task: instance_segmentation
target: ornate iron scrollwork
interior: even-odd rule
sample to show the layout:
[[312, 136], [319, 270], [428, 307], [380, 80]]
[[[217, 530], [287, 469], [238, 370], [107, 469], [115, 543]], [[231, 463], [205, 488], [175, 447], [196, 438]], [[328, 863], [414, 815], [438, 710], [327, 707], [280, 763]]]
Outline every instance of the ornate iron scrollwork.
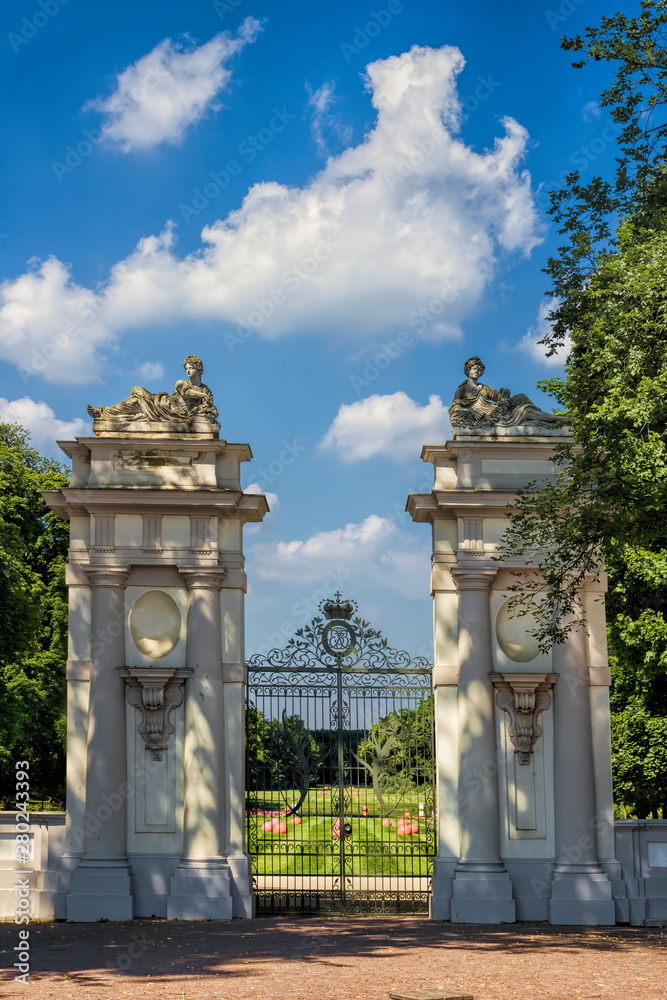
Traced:
[[383, 635], [359, 615], [356, 603], [338, 595], [321, 603], [318, 614], [284, 646], [248, 659], [247, 746], [247, 843], [252, 862], [258, 912], [427, 912], [435, 842], [435, 794], [431, 665], [427, 658], [391, 648]]
[[412, 657], [405, 651], [393, 649], [379, 631], [371, 627], [370, 623], [354, 613], [357, 608], [356, 602], [344, 600], [338, 592], [333, 600], [322, 601], [320, 605], [322, 616], [315, 616], [308, 625], [298, 629], [285, 646], [272, 649], [266, 654], [256, 654], [247, 661], [248, 669], [273, 670], [277, 671], [294, 670], [301, 676], [310, 670], [319, 672], [326, 668], [368, 670], [368, 683], [382, 683], [382, 677], [376, 675], [379, 671], [406, 672], [428, 671], [431, 667], [430, 661], [424, 656]]

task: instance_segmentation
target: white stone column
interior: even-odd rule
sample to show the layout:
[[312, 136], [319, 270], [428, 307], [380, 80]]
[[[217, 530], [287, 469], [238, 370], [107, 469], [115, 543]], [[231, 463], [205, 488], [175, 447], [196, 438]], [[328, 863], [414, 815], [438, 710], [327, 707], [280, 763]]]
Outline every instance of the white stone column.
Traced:
[[433, 671], [436, 772], [437, 832], [438, 842], [433, 874], [430, 915], [433, 920], [449, 920], [451, 915], [452, 882], [459, 855], [458, 799], [458, 716], [457, 693], [458, 676], [457, 623], [458, 596], [450, 572], [451, 557], [442, 558], [434, 552], [431, 585], [433, 596], [434, 633], [434, 662]]
[[223, 588], [220, 593], [221, 605], [223, 649], [224, 740], [225, 770], [225, 851], [232, 878], [233, 917], [247, 918], [254, 917], [255, 907], [250, 859], [245, 850], [245, 699], [246, 675], [244, 641], [244, 598], [246, 586], [245, 574], [240, 563], [229, 567]]
[[194, 673], [186, 682], [184, 761], [184, 821], [182, 858], [171, 882], [167, 913], [169, 919], [229, 919], [232, 915], [229, 868], [224, 858], [224, 827], [225, 815], [222, 653], [219, 591], [226, 571], [222, 567], [180, 568], [189, 592], [186, 645], [186, 664]]
[[560, 675], [553, 694], [554, 744], [554, 791], [556, 855], [549, 904], [549, 921], [553, 924], [577, 924], [600, 925], [615, 923], [615, 909], [611, 894], [611, 884], [598, 863], [596, 797], [593, 756], [589, 678], [585, 632], [575, 627], [565, 643], [555, 646], [553, 650], [554, 670]]
[[73, 873], [67, 903], [67, 917], [69, 921], [126, 920], [133, 918], [132, 878], [127, 856], [127, 776], [125, 682], [118, 669], [125, 666], [124, 587], [128, 567], [88, 566], [86, 571], [92, 589], [91, 606], [91, 628], [92, 636], [87, 739], [86, 789], [83, 857]]
[[496, 569], [459, 567], [451, 571], [459, 591], [458, 633], [459, 680], [458, 685], [459, 729], [459, 770], [458, 797], [460, 840], [460, 858], [454, 877], [451, 921], [477, 923], [515, 922], [515, 910], [511, 881], [499, 855], [498, 753], [496, 742], [493, 687], [489, 675], [493, 668], [489, 598], [489, 587], [496, 574]]
[[[603, 869], [614, 881], [622, 878], [620, 864], [616, 858], [614, 824], [611, 755], [610, 711], [609, 689], [611, 682], [611, 674], [608, 664], [606, 633], [606, 620], [604, 596], [606, 589], [606, 574], [601, 574], [600, 578], [589, 578], [586, 582], [584, 597], [584, 609], [587, 626], [587, 641], [591, 710], [591, 718], [596, 799], [598, 856]], [[623, 914], [618, 914], [620, 922], [626, 922]]]

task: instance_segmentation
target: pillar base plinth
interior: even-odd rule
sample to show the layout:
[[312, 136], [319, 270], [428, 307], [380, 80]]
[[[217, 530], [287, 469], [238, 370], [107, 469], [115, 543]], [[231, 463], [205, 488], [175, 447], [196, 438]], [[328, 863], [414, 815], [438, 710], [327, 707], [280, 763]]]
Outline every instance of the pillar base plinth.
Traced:
[[458, 863], [455, 859], [436, 857], [434, 863], [431, 892], [429, 903], [429, 919], [436, 921], [449, 921], [451, 917], [451, 902], [453, 890], [453, 877]]
[[548, 922], [555, 925], [569, 925], [576, 924], [592, 926], [616, 925], [615, 905], [612, 895], [612, 885], [607, 876], [597, 864], [581, 865], [557, 865], [554, 871], [548, 908]]
[[232, 883], [231, 887], [232, 893], [233, 914], [234, 918], [254, 918], [256, 911], [256, 901], [252, 886], [252, 873], [249, 855], [241, 854], [239, 855], [228, 855], [227, 860], [230, 870]]
[[97, 860], [93, 861], [82, 861], [72, 874], [67, 902], [67, 921], [72, 922], [92, 922], [102, 920], [119, 921], [132, 920], [134, 915], [132, 874], [128, 863]]
[[171, 878], [170, 887], [170, 894], [167, 904], [167, 919], [192, 920], [231, 919], [233, 915], [232, 887], [229, 867], [220, 858], [210, 861], [182, 861]]
[[513, 923], [516, 919], [515, 903], [512, 892], [512, 884], [508, 873], [501, 864], [485, 863], [469, 863], [458, 866], [452, 883], [453, 894], [451, 905], [451, 921], [458, 923]]

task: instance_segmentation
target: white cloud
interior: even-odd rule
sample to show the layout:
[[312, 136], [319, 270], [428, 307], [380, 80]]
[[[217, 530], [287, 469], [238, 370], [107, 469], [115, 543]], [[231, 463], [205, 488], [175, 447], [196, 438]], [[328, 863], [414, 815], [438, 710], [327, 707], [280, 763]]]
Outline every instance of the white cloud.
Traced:
[[[300, 334], [366, 339], [404, 329], [427, 340], [460, 335], [460, 324], [480, 300], [504, 252], [528, 253], [540, 239], [528, 173], [521, 168], [528, 133], [512, 119], [504, 119], [505, 135], [480, 154], [456, 137], [461, 115], [455, 80], [465, 61], [456, 47], [412, 48], [410, 52], [368, 65], [368, 85], [378, 121], [362, 142], [329, 159], [323, 170], [301, 189], [270, 182], [252, 186], [239, 209], [202, 230], [202, 246], [183, 258], [175, 252], [173, 227], [169, 224], [161, 235], [142, 238], [135, 251], [112, 268], [107, 284], [93, 292], [73, 283], [66, 266], [54, 260], [0, 286], [0, 356], [19, 365], [72, 321], [78, 325], [67, 346], [43, 367], [43, 377], [55, 381], [80, 381], [96, 377], [106, 351], [125, 329], [178, 321], [218, 321], [222, 340], [234, 352], [253, 331], [266, 337]], [[275, 114], [275, 128], [289, 127], [290, 114], [280, 107]], [[81, 323], [82, 308], [93, 318]]]
[[551, 324], [548, 318], [549, 314], [558, 307], [559, 302], [555, 299], [549, 299], [542, 302], [539, 307], [535, 326], [531, 327], [517, 345], [518, 349], [528, 354], [535, 360], [550, 367], [562, 367], [571, 351], [571, 343], [570, 338], [566, 337], [564, 345], [552, 355], [547, 357], [545, 345], [539, 343], [551, 330]]
[[103, 131], [105, 142], [127, 152], [150, 148], [164, 142], [178, 143], [189, 126], [201, 120], [208, 110], [215, 109], [214, 99], [228, 84], [231, 74], [226, 65], [233, 55], [254, 39], [260, 29], [259, 21], [247, 17], [235, 38], [224, 31], [197, 48], [189, 42], [185, 45], [166, 39], [117, 76], [115, 91], [107, 98], [96, 98], [85, 105], [84, 110], [92, 109], [106, 116]]
[[252, 483], [244, 488], [244, 493], [259, 495], [263, 494], [266, 498], [271, 510], [275, 510], [280, 501], [278, 495], [272, 492], [264, 490], [259, 483]]
[[583, 106], [582, 115], [584, 121], [592, 121], [600, 117], [602, 110], [596, 101], [589, 101]]
[[136, 374], [141, 378], [148, 381], [153, 381], [162, 378], [165, 374], [163, 365], [159, 362], [144, 362], [137, 367]]
[[337, 415], [320, 443], [320, 450], [336, 451], [341, 459], [348, 462], [354, 462], [382, 455], [395, 460], [400, 460], [418, 457], [423, 444], [445, 442], [450, 428], [447, 409], [438, 395], [430, 395], [428, 405], [420, 406], [403, 391], [388, 395], [374, 395], [354, 403], [341, 405]]
[[422, 595], [429, 569], [430, 549], [426, 543], [418, 543], [413, 536], [403, 532], [390, 520], [376, 515], [371, 515], [359, 524], [349, 523], [343, 528], [319, 532], [304, 540], [256, 544], [250, 551], [254, 573], [258, 579], [290, 583], [318, 581], [335, 572], [341, 572], [358, 581], [367, 581], [392, 588], [409, 597], [416, 597]]
[[49, 380], [74, 383], [88, 382], [95, 378], [99, 365], [105, 361], [105, 349], [115, 341], [114, 332], [102, 318], [103, 298], [73, 282], [68, 267], [53, 257], [42, 263], [33, 262], [30, 270], [16, 279], [0, 283], [0, 355], [19, 366], [25, 379], [40, 374]]
[[347, 143], [351, 140], [353, 132], [351, 126], [344, 124], [338, 115], [332, 113], [330, 109], [340, 100], [335, 93], [335, 83], [331, 81], [324, 84], [314, 92], [308, 83], [306, 87], [309, 97], [308, 106], [311, 110], [312, 118], [311, 131], [319, 152], [323, 156], [329, 156], [329, 151], [326, 140], [326, 133], [333, 133], [342, 143]]
[[37, 402], [28, 397], [10, 401], [0, 397], [0, 422], [19, 424], [30, 432], [32, 445], [39, 451], [57, 452], [55, 445], [56, 440], [71, 440], [78, 435], [90, 435], [91, 431], [89, 422], [79, 418], [69, 421], [63, 421], [58, 419], [49, 405], [43, 402]]
[[[264, 494], [268, 503], [270, 512], [275, 512], [280, 502], [277, 494], [264, 490], [259, 483], [252, 483], [244, 488], [244, 493], [257, 494]], [[261, 532], [264, 526], [265, 521], [257, 523], [249, 523], [245, 525], [244, 530], [246, 536], [250, 536]]]

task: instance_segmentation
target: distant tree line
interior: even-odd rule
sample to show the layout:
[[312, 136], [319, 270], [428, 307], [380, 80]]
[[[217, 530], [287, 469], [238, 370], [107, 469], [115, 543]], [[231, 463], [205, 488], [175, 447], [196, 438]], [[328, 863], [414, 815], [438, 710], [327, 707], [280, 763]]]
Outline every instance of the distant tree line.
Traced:
[[15, 788], [14, 763], [22, 759], [30, 763], [30, 792], [33, 804], [45, 798], [60, 806], [64, 803], [66, 722], [65, 701], [65, 667], [67, 652], [67, 601], [64, 575], [69, 536], [68, 525], [48, 510], [39, 492], [68, 484], [67, 468], [54, 461], [41, 457], [29, 442], [28, 432], [16, 425], [1, 423], [0, 428], [0, 799], [6, 808], [12, 807]]

